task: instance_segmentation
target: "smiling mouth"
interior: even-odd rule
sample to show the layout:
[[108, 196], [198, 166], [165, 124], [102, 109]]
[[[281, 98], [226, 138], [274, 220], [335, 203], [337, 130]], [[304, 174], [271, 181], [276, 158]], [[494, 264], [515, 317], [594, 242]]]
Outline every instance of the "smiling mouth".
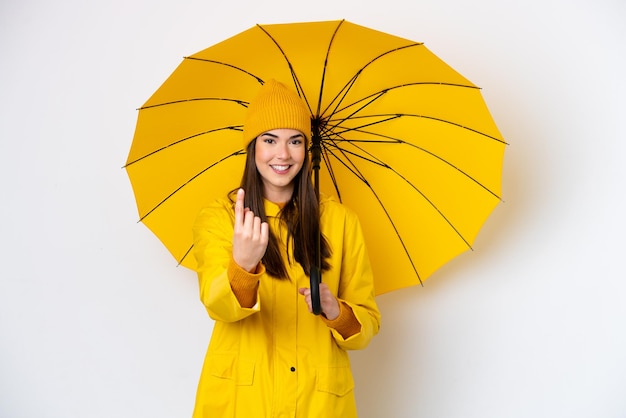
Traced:
[[279, 172], [286, 172], [292, 166], [288, 165], [271, 165], [271, 167], [274, 171]]

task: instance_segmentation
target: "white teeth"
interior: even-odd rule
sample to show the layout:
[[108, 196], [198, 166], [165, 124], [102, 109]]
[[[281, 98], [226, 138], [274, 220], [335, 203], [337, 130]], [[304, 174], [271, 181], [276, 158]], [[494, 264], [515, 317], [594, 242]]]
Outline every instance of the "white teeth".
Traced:
[[278, 165], [274, 165], [272, 166], [275, 170], [282, 171], [287, 170], [289, 167], [289, 165], [280, 166]]

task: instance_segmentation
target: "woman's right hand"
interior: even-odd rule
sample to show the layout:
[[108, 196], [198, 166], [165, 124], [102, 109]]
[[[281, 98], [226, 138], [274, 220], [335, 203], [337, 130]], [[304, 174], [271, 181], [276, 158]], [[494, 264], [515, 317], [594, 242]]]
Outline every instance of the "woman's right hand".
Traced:
[[261, 219], [257, 216], [248, 208], [244, 208], [245, 191], [239, 188], [235, 205], [235, 219], [233, 241], [233, 260], [242, 268], [253, 273], [265, 253], [268, 244], [269, 236], [269, 227], [267, 222], [261, 222]]

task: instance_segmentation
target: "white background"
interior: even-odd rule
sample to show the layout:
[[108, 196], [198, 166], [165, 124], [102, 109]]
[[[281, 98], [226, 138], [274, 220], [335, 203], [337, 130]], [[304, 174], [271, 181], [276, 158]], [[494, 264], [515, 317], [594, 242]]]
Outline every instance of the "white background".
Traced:
[[471, 252], [459, 256], [421, 286], [380, 296], [384, 327], [366, 350], [352, 353], [361, 418], [481, 418], [626, 417], [626, 275], [623, 268], [626, 228], [625, 166], [626, 148], [626, 2], [619, 0], [446, 1], [442, 0], [322, 0], [304, 3], [277, 0], [167, 1], [1, 0], [0, 15], [0, 416], [8, 418], [190, 417], [196, 385], [212, 325], [198, 299], [196, 276], [176, 263], [147, 228], [139, 224], [130, 185], [123, 168], [135, 126], [137, 110], [185, 57], [256, 24], [343, 19], [423, 43], [480, 87], [509, 146], [505, 157], [503, 202], [490, 217]]

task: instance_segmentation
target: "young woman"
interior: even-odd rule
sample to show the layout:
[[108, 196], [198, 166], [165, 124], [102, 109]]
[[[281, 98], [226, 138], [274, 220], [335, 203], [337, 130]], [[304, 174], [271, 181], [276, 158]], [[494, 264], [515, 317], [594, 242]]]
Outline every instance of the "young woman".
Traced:
[[[272, 80], [264, 84], [255, 100], [249, 106], [243, 134], [247, 158], [240, 189], [201, 211], [194, 227], [194, 249], [198, 264], [200, 298], [215, 324], [198, 386], [194, 417], [241, 418], [269, 417], [348, 418], [357, 416], [353, 390], [354, 386], [347, 350], [365, 348], [380, 328], [380, 314], [375, 301], [372, 274], [359, 222], [355, 214], [335, 200], [322, 196], [319, 203], [312, 184], [308, 151], [311, 129], [310, 113], [301, 99], [282, 84]], [[321, 316], [312, 315], [309, 280], [318, 228], [322, 230], [323, 282], [320, 286]]]

